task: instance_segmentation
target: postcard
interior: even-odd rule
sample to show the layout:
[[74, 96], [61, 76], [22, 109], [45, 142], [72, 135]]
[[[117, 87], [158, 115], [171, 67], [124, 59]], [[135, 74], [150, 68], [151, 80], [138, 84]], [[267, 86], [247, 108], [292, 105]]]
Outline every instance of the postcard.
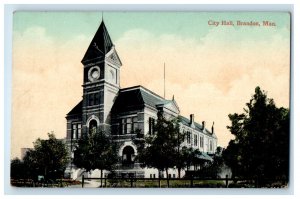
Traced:
[[164, 12], [155, 11], [143, 12], [66, 12], [44, 12], [16, 11], [13, 18], [12, 114], [10, 180], [12, 187], [47, 187], [86, 188], [90, 187], [141, 188], [283, 188], [289, 188], [290, 147], [290, 98], [291, 36], [290, 12]]

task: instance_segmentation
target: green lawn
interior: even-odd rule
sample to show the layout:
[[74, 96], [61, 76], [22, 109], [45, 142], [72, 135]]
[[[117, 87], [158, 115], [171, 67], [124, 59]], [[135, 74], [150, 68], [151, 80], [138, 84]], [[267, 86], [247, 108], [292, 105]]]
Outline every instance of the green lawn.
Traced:
[[[210, 187], [214, 188], [221, 187], [225, 187], [225, 182], [221, 180], [193, 180], [193, 187]], [[140, 179], [132, 182], [132, 187], [141, 188], [148, 188], [159, 187], [159, 180], [157, 179], [153, 180], [149, 180], [145, 179], [145, 180]], [[191, 186], [191, 180], [185, 180], [183, 179], [179, 180], [175, 180], [171, 179], [169, 182], [169, 187], [174, 188], [190, 188]], [[131, 181], [129, 180], [123, 180], [120, 179], [116, 180], [107, 180], [106, 183], [106, 187], [131, 187]], [[166, 179], [162, 179], [161, 181], [160, 179], [160, 187], [164, 188], [168, 187]], [[104, 179], [103, 182], [104, 184]]]

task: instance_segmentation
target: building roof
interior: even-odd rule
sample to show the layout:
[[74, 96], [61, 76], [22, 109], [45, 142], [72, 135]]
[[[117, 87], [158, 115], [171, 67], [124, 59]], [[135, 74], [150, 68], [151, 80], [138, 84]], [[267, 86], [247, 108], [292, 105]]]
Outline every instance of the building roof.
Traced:
[[67, 115], [67, 117], [73, 115], [82, 115], [82, 99]]
[[[198, 131], [202, 132], [207, 135], [210, 136], [215, 137], [216, 139], [216, 135], [211, 133], [211, 131], [209, 131], [206, 127], [204, 132], [202, 129], [203, 129], [203, 126], [200, 124], [196, 122], [194, 122], [195, 128]], [[186, 126], [190, 126], [190, 121], [189, 119], [185, 117], [180, 115], [179, 118], [182, 124]]]
[[148, 106], [156, 107], [157, 104], [163, 103], [167, 101], [151, 91], [143, 87], [140, 87], [143, 89], [140, 89], [141, 93], [143, 99], [145, 104], [150, 105]]
[[102, 21], [87, 50], [81, 62], [84, 63], [91, 61], [97, 58], [103, 58], [104, 60], [105, 55], [110, 51], [113, 45], [112, 41], [107, 30], [105, 25], [103, 21]]
[[120, 89], [119, 94], [113, 106], [112, 111], [113, 112], [120, 112], [127, 111], [133, 108], [137, 108], [141, 107], [141, 108], [147, 105], [151, 107], [156, 108], [156, 105], [161, 103], [165, 100], [163, 98], [151, 91], [141, 86], [133, 86], [135, 87], [123, 88], [125, 89]]
[[203, 152], [202, 151], [200, 155], [196, 155], [197, 158], [200, 159], [212, 162], [213, 160], [213, 158], [212, 158], [207, 154]]
[[[115, 113], [125, 112], [127, 111], [134, 110], [138, 108], [142, 108], [146, 105], [147, 105], [156, 109], [157, 105], [170, 103], [173, 100], [167, 100], [146, 88], [142, 86], [139, 85], [137, 86], [125, 88], [119, 90], [119, 93], [114, 104], [112, 108], [112, 112]], [[82, 100], [67, 114], [67, 118], [68, 116], [77, 115], [82, 115], [82, 105], [83, 101]], [[196, 122], [194, 122], [195, 128], [196, 130], [205, 134], [211, 137], [217, 138], [215, 137], [217, 136], [206, 128], [204, 132], [202, 129], [204, 127], [200, 124]], [[187, 118], [183, 116], [179, 115], [180, 122], [184, 125], [186, 126], [190, 126], [190, 120]]]
[[[146, 88], [142, 86], [138, 85], [138, 86], [120, 89], [119, 94], [113, 106], [112, 111], [113, 113], [117, 113], [124, 112], [144, 107], [146, 105], [147, 105], [156, 109], [157, 105], [166, 104], [167, 104], [174, 101], [172, 100], [167, 100]], [[195, 128], [197, 131], [202, 132], [207, 135], [211, 137], [215, 137], [216, 139], [216, 135], [211, 133], [208, 129], [202, 130], [203, 126], [200, 124], [196, 122], [194, 122]], [[186, 126], [190, 126], [190, 120], [186, 118], [183, 116], [179, 115], [179, 118], [182, 124]]]

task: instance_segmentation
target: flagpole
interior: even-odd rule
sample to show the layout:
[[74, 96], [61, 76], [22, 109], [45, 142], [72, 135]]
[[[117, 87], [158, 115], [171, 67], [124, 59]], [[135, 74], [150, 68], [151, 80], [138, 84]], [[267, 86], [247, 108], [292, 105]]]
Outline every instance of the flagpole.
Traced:
[[164, 64], [164, 99], [165, 97], [165, 62]]

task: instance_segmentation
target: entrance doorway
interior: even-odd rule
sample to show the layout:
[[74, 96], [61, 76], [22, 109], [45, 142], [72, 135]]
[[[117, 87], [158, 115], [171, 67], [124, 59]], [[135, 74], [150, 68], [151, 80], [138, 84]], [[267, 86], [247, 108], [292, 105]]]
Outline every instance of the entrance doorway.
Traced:
[[127, 146], [123, 149], [122, 158], [122, 164], [125, 166], [133, 165], [134, 163], [134, 150], [131, 146]]

